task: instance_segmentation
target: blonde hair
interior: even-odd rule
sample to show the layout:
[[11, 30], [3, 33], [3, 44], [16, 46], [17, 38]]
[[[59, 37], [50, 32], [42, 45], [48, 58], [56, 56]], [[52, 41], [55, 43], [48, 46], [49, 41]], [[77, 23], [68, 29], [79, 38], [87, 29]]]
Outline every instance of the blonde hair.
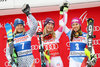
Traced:
[[[45, 40], [44, 37], [47, 33], [46, 27], [45, 25], [43, 32], [43, 42]], [[52, 32], [49, 33], [51, 33], [53, 38], [55, 39], [56, 38], [54, 29]]]
[[[14, 35], [15, 34], [17, 34], [18, 33], [15, 27]], [[23, 28], [23, 34], [25, 34], [26, 30], [25, 32], [25, 28]]]

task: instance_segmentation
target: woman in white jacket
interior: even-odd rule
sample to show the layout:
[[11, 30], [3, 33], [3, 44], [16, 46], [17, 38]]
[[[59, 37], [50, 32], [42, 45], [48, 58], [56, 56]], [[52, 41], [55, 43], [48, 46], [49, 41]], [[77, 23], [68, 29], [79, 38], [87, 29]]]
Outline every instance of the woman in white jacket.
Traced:
[[[70, 56], [69, 63], [69, 67], [87, 67], [87, 57], [85, 53], [85, 51], [87, 43], [87, 33], [83, 32], [82, 33], [81, 26], [81, 20], [78, 18], [76, 17], [72, 19], [71, 24], [72, 29], [71, 30], [66, 26], [64, 26], [64, 31], [69, 38], [70, 42]], [[91, 60], [89, 62], [90, 65], [94, 65], [96, 61], [97, 58], [96, 57], [93, 47], [92, 48], [92, 52], [90, 58], [91, 56]]]
[[[68, 3], [67, 2], [63, 4], [60, 8], [60, 16], [59, 23], [61, 23], [60, 27], [55, 31], [54, 30], [55, 24], [54, 20], [50, 18], [46, 18], [44, 25], [43, 36], [43, 37], [44, 50], [49, 50], [51, 63], [51, 67], [64, 67], [63, 63], [60, 56], [59, 49], [59, 40], [61, 35], [63, 31], [63, 26], [61, 25], [66, 23], [63, 23], [67, 21], [67, 15], [68, 7]], [[46, 59], [46, 63], [47, 67], [49, 67], [49, 63]], [[63, 11], [64, 9], [65, 7], [65, 11]], [[66, 17], [66, 21], [65, 19]]]

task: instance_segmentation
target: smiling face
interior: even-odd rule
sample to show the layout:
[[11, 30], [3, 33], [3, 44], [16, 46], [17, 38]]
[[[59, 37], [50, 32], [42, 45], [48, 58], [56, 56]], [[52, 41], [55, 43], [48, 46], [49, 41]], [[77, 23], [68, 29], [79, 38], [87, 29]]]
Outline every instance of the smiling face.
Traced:
[[53, 31], [54, 27], [55, 26], [51, 23], [49, 23], [46, 25], [46, 29], [48, 33]]
[[16, 27], [16, 31], [19, 33], [23, 32], [24, 26], [22, 24], [18, 24]]
[[76, 33], [80, 28], [80, 24], [75, 22], [75, 23], [72, 24], [72, 28]]

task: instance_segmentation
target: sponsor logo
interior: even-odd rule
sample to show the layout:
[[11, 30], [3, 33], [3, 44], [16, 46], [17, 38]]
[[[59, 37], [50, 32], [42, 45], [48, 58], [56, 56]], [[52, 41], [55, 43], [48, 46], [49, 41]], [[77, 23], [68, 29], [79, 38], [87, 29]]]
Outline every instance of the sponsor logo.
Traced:
[[68, 42], [66, 43], [67, 49], [68, 50], [70, 50], [70, 42]]
[[39, 58], [35, 58], [35, 62], [36, 64], [40, 63], [40, 59]]
[[27, 40], [28, 36], [22, 36], [24, 37], [15, 38], [14, 41], [16, 43], [20, 42], [25, 41]]
[[29, 54], [32, 54], [32, 51], [30, 50], [23, 50], [25, 51], [20, 51], [16, 53], [18, 54], [16, 55], [21, 56]]
[[47, 49], [51, 50], [55, 50], [56, 48], [56, 51], [59, 47], [57, 43], [50, 43], [48, 44], [44, 44], [44, 49], [49, 50]]
[[39, 50], [39, 45], [33, 45], [31, 46], [32, 50]]
[[100, 31], [100, 26], [94, 26], [94, 31]]
[[93, 41], [93, 45], [100, 45], [100, 39], [96, 39], [94, 40]]
[[78, 22], [80, 20], [75, 19], [73, 20], [71, 21], [73, 22]]
[[4, 63], [5, 67], [10, 67], [11, 65], [11, 63], [10, 65], [8, 61], [7, 61]]
[[92, 34], [93, 29], [92, 31], [93, 27], [92, 29], [93, 26], [91, 25], [90, 24], [88, 29], [90, 30], [88, 30], [89, 34], [90, 37]]
[[74, 37], [73, 42], [81, 42], [85, 41], [85, 37], [77, 37], [79, 38], [75, 38]]
[[[93, 31], [97, 32], [100, 31], [100, 26], [94, 26], [93, 30], [94, 29]], [[86, 26], [86, 30], [87, 32], [87, 28]]]
[[49, 21], [51, 23], [55, 23], [53, 21]]
[[0, 28], [3, 28], [3, 24], [0, 23]]
[[100, 59], [100, 53], [96, 53], [97, 59]]
[[70, 56], [85, 56], [85, 55], [84, 51], [70, 51]]
[[92, 47], [91, 43], [92, 45], [92, 39], [90, 37], [88, 40], [88, 47]]

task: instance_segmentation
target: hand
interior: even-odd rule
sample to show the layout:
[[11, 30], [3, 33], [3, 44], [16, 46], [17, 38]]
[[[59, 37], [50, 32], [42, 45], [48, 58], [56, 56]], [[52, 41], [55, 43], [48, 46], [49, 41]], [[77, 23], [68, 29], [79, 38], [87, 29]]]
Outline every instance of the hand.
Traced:
[[8, 62], [9, 64], [13, 64], [13, 62], [12, 57]]
[[64, 2], [60, 7], [60, 14], [63, 14], [64, 10], [66, 13], [68, 11], [69, 3], [68, 2]]
[[11, 64], [11, 60], [10, 61], [9, 59], [8, 64]]
[[30, 13], [30, 8], [29, 4], [24, 4], [23, 8], [22, 9], [23, 12], [28, 16]]
[[91, 57], [91, 60], [89, 60], [86, 62], [90, 65], [94, 66], [96, 64], [97, 58], [95, 54], [93, 54], [89, 57]]
[[15, 63], [14, 64], [13, 62], [12, 67], [17, 67]]

